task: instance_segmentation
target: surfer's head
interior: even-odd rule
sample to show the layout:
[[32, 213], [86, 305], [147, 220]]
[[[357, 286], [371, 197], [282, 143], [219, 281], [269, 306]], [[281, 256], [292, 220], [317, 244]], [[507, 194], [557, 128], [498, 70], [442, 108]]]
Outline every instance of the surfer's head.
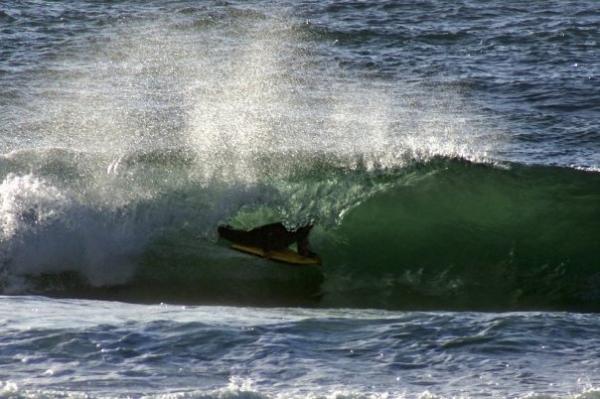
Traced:
[[308, 235], [308, 234], [313, 227], [314, 226], [313, 223], [309, 223], [309, 224], [300, 227], [295, 231], [303, 235]]
[[233, 230], [233, 228], [229, 225], [219, 225], [217, 230], [219, 235], [222, 236], [227, 232]]

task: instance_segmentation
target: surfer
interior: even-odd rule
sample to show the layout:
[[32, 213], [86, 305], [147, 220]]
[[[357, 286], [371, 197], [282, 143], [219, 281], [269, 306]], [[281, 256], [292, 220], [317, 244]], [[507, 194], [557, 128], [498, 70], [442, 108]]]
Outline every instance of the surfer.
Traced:
[[286, 228], [281, 222], [261, 226], [247, 231], [235, 229], [228, 225], [218, 227], [218, 232], [220, 237], [235, 243], [245, 245], [258, 247], [262, 249], [266, 252], [281, 250], [285, 249], [295, 242], [297, 245], [298, 252], [301, 256], [308, 257], [316, 257], [317, 255], [310, 251], [309, 245], [308, 236], [314, 224], [308, 224], [291, 231]]

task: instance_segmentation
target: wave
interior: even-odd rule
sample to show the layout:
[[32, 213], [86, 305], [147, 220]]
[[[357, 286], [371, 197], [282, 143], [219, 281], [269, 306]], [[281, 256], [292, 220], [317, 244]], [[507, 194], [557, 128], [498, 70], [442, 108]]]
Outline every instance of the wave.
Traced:
[[335, 232], [342, 239], [345, 246], [326, 248], [322, 258], [328, 259], [335, 251], [340, 274], [345, 276], [343, 288], [335, 288], [348, 304], [355, 306], [396, 307], [504, 309], [525, 308], [561, 308], [597, 309], [599, 297], [597, 247], [599, 235], [600, 174], [555, 167], [511, 165], [506, 169], [456, 160], [442, 159], [404, 169], [393, 187], [372, 197], [350, 212]]
[[[246, 160], [242, 170], [233, 158], [214, 169], [203, 163], [204, 157], [179, 149], [133, 154], [116, 158], [54, 149], [7, 154], [0, 163], [5, 178], [0, 187], [0, 219], [2, 227], [0, 280], [3, 293], [27, 293], [124, 299], [133, 301], [278, 305], [296, 304], [337, 307], [369, 307], [399, 309], [564, 309], [599, 310], [600, 300], [597, 248], [600, 234], [600, 173], [564, 167], [477, 163], [458, 158], [439, 157], [398, 163], [396, 167], [381, 166], [366, 157], [336, 157], [330, 154], [258, 154]], [[246, 228], [282, 219], [290, 228], [312, 219], [317, 225], [311, 236], [313, 248], [323, 258], [323, 268], [298, 268], [272, 263], [231, 251], [216, 236], [216, 227], [223, 222]]]

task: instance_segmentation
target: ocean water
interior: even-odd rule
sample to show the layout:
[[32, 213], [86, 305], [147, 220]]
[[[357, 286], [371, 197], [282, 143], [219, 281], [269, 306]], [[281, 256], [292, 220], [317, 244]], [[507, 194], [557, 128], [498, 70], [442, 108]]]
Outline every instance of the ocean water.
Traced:
[[[600, 235], [600, 9], [596, 1], [371, 1], [5, 1], [0, 2], [0, 325], [0, 397], [21, 398], [188, 398], [304, 398], [597, 397], [599, 385]], [[244, 229], [281, 219], [289, 228], [313, 221], [312, 247], [323, 259], [323, 267], [295, 268], [234, 252], [216, 238], [216, 226], [225, 222]]]

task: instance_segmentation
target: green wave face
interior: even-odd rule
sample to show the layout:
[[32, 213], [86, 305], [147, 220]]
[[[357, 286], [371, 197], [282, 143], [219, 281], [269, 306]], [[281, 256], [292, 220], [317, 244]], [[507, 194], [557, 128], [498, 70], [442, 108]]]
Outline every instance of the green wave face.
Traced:
[[599, 277], [600, 211], [600, 178], [599, 174], [560, 168], [513, 166], [507, 169], [461, 162], [442, 160], [410, 168], [399, 173], [397, 183], [391, 188], [372, 197], [348, 213], [339, 227], [331, 231], [336, 243], [324, 243], [321, 251], [330, 268], [326, 273], [331, 276], [332, 305], [340, 302], [350, 306], [368, 306], [398, 308], [463, 308], [486, 309], [541, 308], [598, 308], [600, 298], [597, 283]]
[[[196, 287], [210, 280], [210, 286], [223, 297], [233, 282], [248, 281], [248, 273], [257, 281], [235, 289], [234, 296], [245, 295], [244, 301], [262, 296], [250, 292], [256, 284], [270, 281], [258, 291], [278, 303], [306, 303], [305, 298], [318, 298], [314, 305], [337, 307], [367, 307], [401, 309], [565, 309], [596, 310], [600, 308], [600, 293], [595, 286], [599, 275], [598, 251], [600, 236], [600, 174], [564, 168], [514, 165], [495, 166], [452, 159], [440, 158], [391, 170], [341, 167], [326, 163], [312, 162], [310, 167], [294, 169], [294, 173], [272, 174], [260, 200], [242, 206], [226, 220], [243, 228], [282, 219], [292, 226], [311, 218], [318, 223], [311, 237], [314, 248], [323, 258], [322, 276], [279, 265], [265, 265], [264, 261], [233, 255], [222, 246], [208, 243], [204, 250], [176, 263], [192, 265], [189, 270], [205, 270], [204, 276], [189, 280], [190, 272], [176, 273], [183, 281], [171, 285]], [[168, 264], [184, 254], [166, 251], [160, 264]]]
[[[11, 277], [24, 276], [34, 282], [17, 292], [51, 292], [66, 296], [113, 297], [135, 301], [165, 301], [275, 305], [294, 304], [337, 307], [369, 307], [399, 309], [559, 309], [600, 310], [598, 247], [600, 239], [600, 173], [561, 167], [481, 164], [454, 158], [436, 158], [395, 167], [382, 167], [362, 158], [337, 158], [329, 156], [258, 156], [249, 161], [252, 179], [241, 179], [221, 171], [208, 176], [191, 153], [171, 151], [133, 155], [109, 166], [117, 172], [102, 179], [94, 178], [108, 161], [70, 157], [33, 154], [41, 180], [16, 176], [28, 160], [17, 157], [4, 165], [7, 174], [2, 187], [18, 201], [3, 209], [4, 228], [2, 282], [4, 292], [13, 292]], [[298, 268], [269, 262], [229, 250], [227, 243], [216, 240], [216, 227], [223, 222], [246, 228], [282, 219], [290, 227], [312, 220], [317, 225], [311, 236], [313, 248], [324, 260], [321, 268]]]

